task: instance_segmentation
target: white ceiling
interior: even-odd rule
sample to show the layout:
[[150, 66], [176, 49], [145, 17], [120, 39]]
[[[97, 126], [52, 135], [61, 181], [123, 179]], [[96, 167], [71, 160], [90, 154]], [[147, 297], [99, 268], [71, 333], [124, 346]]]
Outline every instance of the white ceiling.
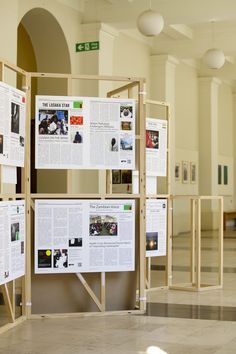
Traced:
[[[150, 0], [84, 0], [83, 13], [83, 23], [96, 22], [103, 22], [108, 24], [118, 30], [136, 37], [145, 41], [150, 45], [152, 54], [171, 54], [178, 58], [196, 63], [200, 75], [209, 75], [216, 76], [222, 79], [236, 82], [236, 49], [236, 0], [151, 0], [151, 7], [163, 15], [165, 23], [164, 30], [162, 34], [150, 40], [141, 35], [136, 28], [136, 19], [141, 12], [149, 8]], [[205, 51], [213, 46], [223, 50], [227, 59], [223, 68], [216, 71], [207, 69], [201, 59]], [[212, 40], [212, 23], [213, 19], [215, 21], [214, 28], [214, 44]]]

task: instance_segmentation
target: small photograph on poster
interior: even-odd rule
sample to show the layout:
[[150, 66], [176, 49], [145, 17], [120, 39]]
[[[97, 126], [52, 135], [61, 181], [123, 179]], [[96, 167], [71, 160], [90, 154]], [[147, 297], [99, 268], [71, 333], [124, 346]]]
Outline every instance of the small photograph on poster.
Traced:
[[121, 130], [132, 130], [132, 122], [124, 121], [122, 121], [121, 124]]
[[121, 105], [120, 110], [120, 117], [123, 118], [133, 118], [133, 106], [131, 105]]
[[175, 180], [178, 181], [180, 180], [180, 165], [181, 164], [177, 163], [175, 165]]
[[83, 116], [70, 116], [70, 125], [83, 125]]
[[38, 250], [38, 268], [51, 268], [52, 266], [52, 250], [50, 249], [44, 249], [42, 250]]
[[89, 235], [92, 236], [117, 236], [118, 232], [118, 226], [117, 217], [110, 215], [90, 215], [90, 222]]
[[71, 142], [80, 144], [81, 143], [83, 142], [83, 134], [79, 131], [75, 131], [77, 132], [72, 132], [71, 135]]
[[68, 111], [66, 110], [41, 110], [43, 109], [39, 110], [39, 135], [68, 135]]
[[19, 138], [19, 142], [21, 147], [24, 147], [24, 137], [20, 136]]
[[4, 138], [4, 137], [1, 133], [0, 135], [0, 154], [3, 154]]
[[147, 232], [146, 235], [146, 251], [154, 251], [158, 250], [158, 232]]
[[123, 137], [120, 140], [120, 146], [121, 150], [133, 150], [133, 141], [132, 136], [129, 136], [127, 135]]
[[54, 268], [59, 268], [57, 269], [66, 268], [68, 267], [68, 250], [66, 249], [54, 249], [53, 256], [53, 264]]
[[117, 152], [118, 150], [118, 141], [117, 137], [112, 137], [110, 141], [110, 151]]
[[182, 183], [189, 183], [189, 163], [186, 161], [182, 161]]
[[132, 182], [132, 171], [130, 170], [121, 170], [121, 183], [124, 184], [131, 184]]
[[22, 241], [21, 244], [21, 254], [24, 254], [24, 241]]
[[112, 170], [112, 184], [120, 184], [121, 182], [121, 170]]
[[20, 108], [19, 104], [17, 104], [13, 102], [11, 102], [11, 132], [14, 133], [19, 134], [20, 118]]
[[146, 130], [146, 148], [155, 149], [159, 149], [159, 131], [150, 130]]
[[11, 224], [11, 240], [12, 242], [17, 241], [20, 239], [19, 226], [19, 222]]
[[82, 238], [70, 238], [69, 241], [69, 247], [82, 247]]

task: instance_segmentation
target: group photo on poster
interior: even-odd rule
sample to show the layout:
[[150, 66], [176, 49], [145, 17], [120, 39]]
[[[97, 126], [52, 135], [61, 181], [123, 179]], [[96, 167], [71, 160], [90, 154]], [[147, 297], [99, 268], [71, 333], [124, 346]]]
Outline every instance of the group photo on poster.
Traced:
[[36, 168], [44, 169], [106, 169], [117, 168], [134, 169], [135, 161], [135, 101], [130, 99], [97, 98], [85, 97], [55, 96], [36, 96], [36, 108], [35, 163]]
[[132, 200], [35, 200], [35, 273], [62, 273], [116, 271], [134, 271], [135, 233], [135, 202]]

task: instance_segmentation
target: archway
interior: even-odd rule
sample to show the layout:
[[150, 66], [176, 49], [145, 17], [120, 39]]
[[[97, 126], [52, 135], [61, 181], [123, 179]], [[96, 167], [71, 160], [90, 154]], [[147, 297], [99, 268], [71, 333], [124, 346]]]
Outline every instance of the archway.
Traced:
[[[41, 8], [34, 8], [25, 14], [18, 27], [17, 63], [18, 66], [30, 72], [71, 73], [70, 57], [68, 47], [64, 33], [60, 25], [54, 16], [46, 10]], [[66, 192], [67, 184], [66, 171], [60, 170], [39, 170], [35, 171], [33, 166], [32, 171], [32, 181], [33, 191], [44, 192]], [[43, 79], [34, 79], [32, 82], [32, 105], [31, 103], [32, 120], [34, 119], [34, 98], [36, 94], [51, 95], [67, 95], [67, 81], [62, 79], [59, 86], [57, 81], [47, 78]], [[34, 143], [34, 133], [32, 135], [32, 143]], [[32, 121], [32, 131], [34, 132], [34, 125]], [[35, 151], [33, 147], [32, 152]], [[34, 157], [32, 154], [32, 161]], [[32, 163], [34, 167], [34, 160]]]

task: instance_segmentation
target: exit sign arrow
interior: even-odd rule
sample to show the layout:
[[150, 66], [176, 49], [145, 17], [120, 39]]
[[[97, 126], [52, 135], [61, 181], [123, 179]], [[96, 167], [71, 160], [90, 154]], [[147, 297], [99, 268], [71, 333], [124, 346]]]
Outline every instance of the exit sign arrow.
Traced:
[[76, 43], [76, 52], [81, 52], [88, 51], [99, 50], [99, 41], [95, 41], [91, 42], [88, 42]]

